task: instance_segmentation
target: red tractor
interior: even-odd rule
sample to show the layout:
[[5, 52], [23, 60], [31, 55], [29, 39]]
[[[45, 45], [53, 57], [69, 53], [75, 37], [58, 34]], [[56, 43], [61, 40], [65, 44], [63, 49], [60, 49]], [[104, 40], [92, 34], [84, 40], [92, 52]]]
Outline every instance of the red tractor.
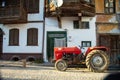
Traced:
[[84, 52], [82, 52], [83, 47], [78, 47], [80, 48], [76, 47], [55, 47], [54, 50], [54, 54], [55, 68], [60, 71], [66, 71], [67, 68], [71, 65], [79, 65], [84, 63], [90, 71], [95, 72], [102, 72], [106, 70], [108, 68], [109, 64], [109, 58], [107, 54], [106, 55], [106, 51], [109, 50], [105, 47], [102, 46], [98, 47], [90, 47]]

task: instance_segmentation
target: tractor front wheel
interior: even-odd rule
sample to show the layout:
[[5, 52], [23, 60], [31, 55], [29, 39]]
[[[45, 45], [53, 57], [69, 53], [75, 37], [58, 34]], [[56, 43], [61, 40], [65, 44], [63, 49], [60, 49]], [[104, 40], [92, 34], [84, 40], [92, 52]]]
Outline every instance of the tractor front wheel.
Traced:
[[90, 71], [95, 72], [101, 72], [105, 71], [108, 67], [109, 63], [109, 59], [108, 56], [104, 51], [100, 50], [94, 50], [92, 51], [87, 55], [86, 60], [86, 65]]
[[55, 68], [60, 71], [66, 71], [66, 70], [68, 66], [65, 60], [60, 59], [56, 61], [55, 64]]

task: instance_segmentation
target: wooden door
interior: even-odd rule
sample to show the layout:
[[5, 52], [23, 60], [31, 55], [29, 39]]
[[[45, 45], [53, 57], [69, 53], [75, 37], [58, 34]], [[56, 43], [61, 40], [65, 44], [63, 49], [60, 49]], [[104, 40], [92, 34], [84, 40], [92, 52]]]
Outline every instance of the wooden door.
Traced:
[[120, 36], [116, 35], [111, 35], [110, 38], [110, 45], [111, 43], [110, 47], [110, 51], [111, 57], [110, 55], [111, 61], [111, 63], [114, 64], [119, 64], [119, 62], [118, 58], [120, 55], [119, 51], [120, 53]]
[[101, 46], [105, 46], [109, 48], [108, 55], [110, 59], [110, 63], [111, 65], [115, 65], [119, 64], [119, 62], [118, 58], [120, 55], [120, 35], [100, 35], [99, 38], [99, 45]]
[[100, 35], [99, 38], [99, 46], [104, 46], [109, 47], [110, 45], [110, 40], [108, 35]]

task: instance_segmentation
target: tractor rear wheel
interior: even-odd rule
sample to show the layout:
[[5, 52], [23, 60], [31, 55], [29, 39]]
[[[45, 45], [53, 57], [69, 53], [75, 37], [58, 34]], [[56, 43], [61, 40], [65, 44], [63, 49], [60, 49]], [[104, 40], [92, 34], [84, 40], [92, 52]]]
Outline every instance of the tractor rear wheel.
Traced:
[[68, 66], [65, 60], [60, 59], [56, 61], [55, 64], [55, 68], [60, 71], [66, 71], [66, 70]]
[[87, 55], [86, 60], [86, 65], [89, 70], [93, 72], [101, 72], [105, 71], [108, 67], [109, 63], [109, 59], [108, 56], [105, 51], [99, 50], [94, 50], [92, 51]]

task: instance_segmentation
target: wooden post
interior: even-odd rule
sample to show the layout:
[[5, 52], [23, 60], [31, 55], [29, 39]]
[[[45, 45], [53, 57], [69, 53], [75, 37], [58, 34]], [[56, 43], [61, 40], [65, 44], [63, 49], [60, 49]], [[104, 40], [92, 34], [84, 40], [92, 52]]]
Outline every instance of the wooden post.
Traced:
[[22, 60], [23, 64], [23, 67], [26, 68], [26, 59], [24, 59]]
[[59, 28], [62, 28], [61, 19], [60, 15], [57, 15], [58, 24]]
[[57, 7], [56, 10], [56, 14], [57, 12], [56, 17], [57, 15], [58, 24], [59, 28], [62, 28], [61, 15], [60, 16], [61, 12], [60, 8]]

